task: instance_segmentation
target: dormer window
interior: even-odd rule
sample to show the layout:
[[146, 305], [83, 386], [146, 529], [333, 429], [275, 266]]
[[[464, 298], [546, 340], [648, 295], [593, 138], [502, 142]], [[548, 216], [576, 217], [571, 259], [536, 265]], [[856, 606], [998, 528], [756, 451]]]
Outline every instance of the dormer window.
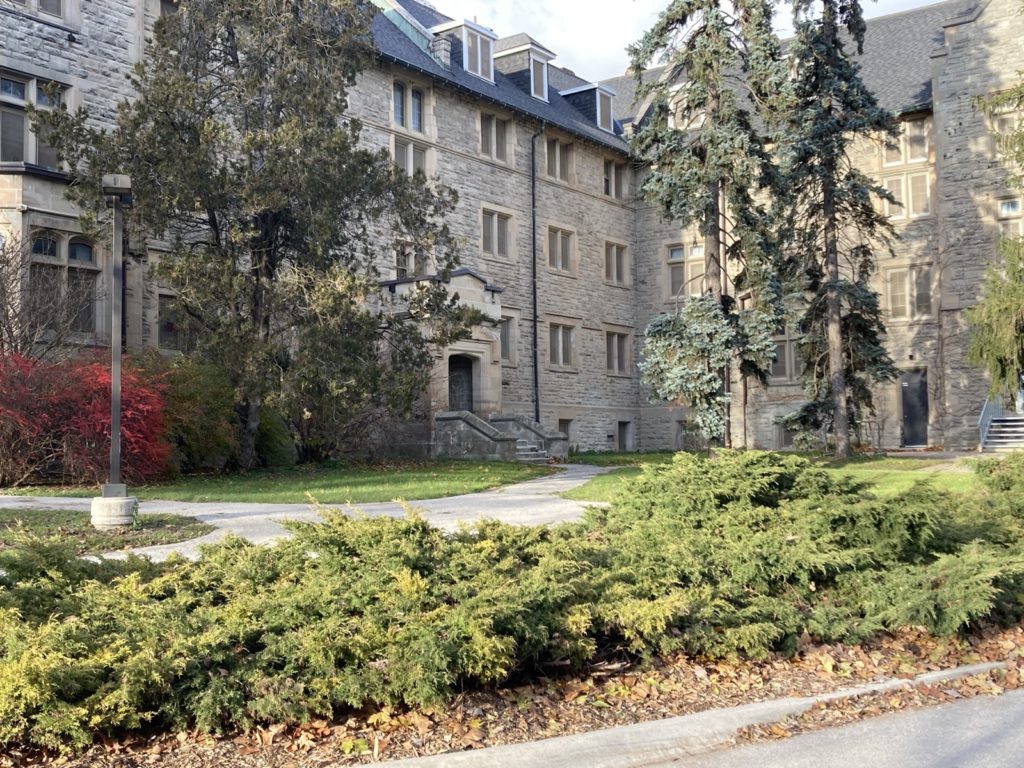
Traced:
[[602, 91], [598, 90], [597, 94], [598, 102], [598, 126], [607, 132], [614, 132], [614, 127], [612, 111], [612, 99], [611, 95]]
[[464, 27], [463, 36], [464, 50], [463, 65], [465, 70], [470, 73], [489, 81], [493, 81], [492, 40], [483, 34], [468, 27]]
[[548, 100], [547, 92], [548, 88], [547, 77], [547, 62], [536, 58], [531, 58], [531, 92], [534, 97], [546, 101]]

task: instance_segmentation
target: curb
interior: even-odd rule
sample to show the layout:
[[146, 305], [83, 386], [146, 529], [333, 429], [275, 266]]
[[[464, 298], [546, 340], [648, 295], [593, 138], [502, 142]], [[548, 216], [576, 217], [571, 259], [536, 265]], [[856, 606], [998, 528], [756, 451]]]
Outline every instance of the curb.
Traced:
[[910, 679], [892, 679], [815, 696], [760, 702], [724, 709], [715, 709], [684, 716], [517, 744], [380, 763], [391, 768], [577, 768], [641, 768], [707, 752], [724, 745], [741, 728], [780, 721], [807, 711], [818, 703], [957, 679], [1006, 667], [1004, 662], [978, 664], [922, 674]]

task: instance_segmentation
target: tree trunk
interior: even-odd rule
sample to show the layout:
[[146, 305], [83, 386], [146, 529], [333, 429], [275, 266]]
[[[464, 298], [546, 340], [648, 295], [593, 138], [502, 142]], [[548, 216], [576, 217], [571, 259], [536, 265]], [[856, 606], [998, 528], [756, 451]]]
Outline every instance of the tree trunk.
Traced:
[[[704, 292], [710, 294], [721, 308], [725, 282], [722, 264], [722, 234], [723, 230], [722, 185], [716, 181], [708, 185], [708, 196], [711, 202], [708, 212], [708, 226], [704, 238]], [[726, 403], [725, 408], [725, 426], [722, 445], [727, 448], [732, 447], [731, 430], [731, 403]], [[719, 371], [723, 392], [728, 394], [730, 389], [729, 368], [725, 367]]]
[[239, 453], [239, 466], [244, 471], [253, 470], [258, 464], [258, 457], [255, 443], [260, 419], [261, 400], [257, 397], [245, 397], [238, 409], [240, 424]]
[[848, 458], [850, 453], [850, 438], [847, 389], [845, 381], [845, 364], [843, 350], [841, 299], [839, 291], [839, 276], [837, 230], [833, 187], [826, 182], [823, 192], [824, 237], [826, 268], [828, 283], [826, 291], [826, 316], [827, 328], [826, 335], [829, 364], [829, 374], [833, 404], [833, 431], [835, 442], [835, 457], [842, 459]]

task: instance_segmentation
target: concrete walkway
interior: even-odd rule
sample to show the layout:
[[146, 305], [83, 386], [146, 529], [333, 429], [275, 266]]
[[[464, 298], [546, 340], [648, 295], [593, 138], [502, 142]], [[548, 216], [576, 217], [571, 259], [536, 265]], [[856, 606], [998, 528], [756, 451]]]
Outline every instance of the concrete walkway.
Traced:
[[[581, 485], [610, 468], [570, 464], [561, 466], [555, 474], [489, 491], [437, 499], [408, 502], [406, 506], [419, 510], [428, 522], [444, 530], [455, 530], [459, 524], [490, 518], [513, 524], [534, 525], [564, 522], [579, 518], [586, 506], [597, 505], [561, 499], [559, 494]], [[277, 504], [210, 502], [140, 501], [140, 514], [171, 513], [191, 517], [214, 526], [216, 530], [205, 536], [185, 542], [135, 549], [133, 553], [161, 561], [175, 551], [189, 558], [197, 558], [200, 545], [212, 543], [231, 533], [255, 543], [271, 542], [288, 534], [279, 522], [283, 520], [310, 521], [315, 522], [321, 519], [319, 512], [311, 504]], [[56, 497], [0, 496], [0, 507], [11, 509], [47, 509], [90, 510], [90, 498]], [[401, 518], [406, 509], [398, 502], [360, 504], [352, 506], [324, 505], [348, 513]], [[125, 553], [117, 552], [108, 557], [124, 557]]]

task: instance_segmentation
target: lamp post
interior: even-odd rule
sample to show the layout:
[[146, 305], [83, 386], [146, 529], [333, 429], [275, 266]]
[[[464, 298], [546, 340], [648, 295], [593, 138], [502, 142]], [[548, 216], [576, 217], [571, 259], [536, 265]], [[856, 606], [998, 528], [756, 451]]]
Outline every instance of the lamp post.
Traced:
[[111, 297], [111, 433], [108, 483], [103, 486], [101, 496], [92, 499], [91, 520], [94, 527], [102, 529], [118, 527], [131, 524], [138, 500], [127, 496], [127, 486], [120, 481], [121, 447], [121, 380], [123, 253], [124, 209], [131, 206], [131, 178], [124, 175], [105, 175], [102, 180], [103, 193], [113, 214], [113, 238], [110, 266], [107, 272], [107, 281]]

